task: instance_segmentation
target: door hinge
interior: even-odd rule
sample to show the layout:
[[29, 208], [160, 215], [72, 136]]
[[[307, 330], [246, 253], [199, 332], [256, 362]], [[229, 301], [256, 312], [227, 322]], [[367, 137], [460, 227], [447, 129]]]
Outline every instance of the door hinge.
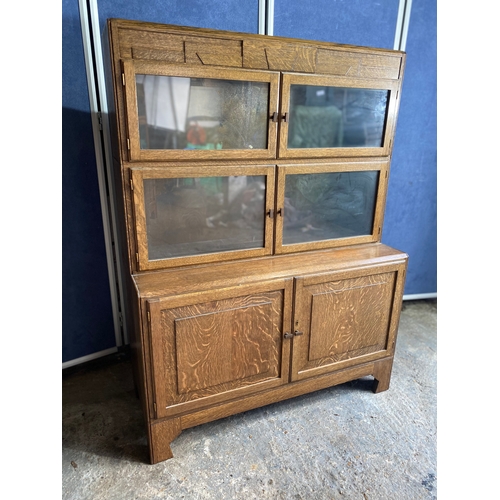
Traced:
[[130, 140], [131, 139], [127, 138], [127, 149], [130, 150]]
[[139, 253], [136, 253], [136, 262], [139, 263]]
[[130, 178], [130, 187], [133, 192], [134, 189], [133, 179], [131, 176]]
[[98, 112], [97, 115], [99, 127], [99, 130], [103, 131], [102, 122], [102, 116], [101, 112]]
[[125, 86], [125, 76], [123, 72], [122, 75], [122, 85]]
[[155, 416], [156, 419], [157, 417], [157, 405], [155, 401], [153, 404]]
[[151, 316], [149, 311], [147, 311], [147, 317], [149, 323], [151, 320]]

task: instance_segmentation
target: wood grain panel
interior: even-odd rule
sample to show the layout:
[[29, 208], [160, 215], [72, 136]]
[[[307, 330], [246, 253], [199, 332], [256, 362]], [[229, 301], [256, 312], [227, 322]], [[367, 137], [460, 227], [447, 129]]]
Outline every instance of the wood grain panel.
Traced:
[[119, 29], [119, 36], [120, 56], [123, 58], [135, 57], [133, 58], [149, 59], [147, 50], [152, 53], [163, 54], [162, 60], [169, 60], [167, 54], [176, 54], [175, 58], [183, 58], [178, 62], [184, 62], [184, 38], [179, 35], [152, 31], [129, 29]]
[[290, 343], [282, 341], [284, 328], [290, 329], [292, 280], [279, 280], [249, 286], [181, 297], [177, 300], [150, 301], [152, 356], [155, 390], [159, 418], [173, 416], [211, 404], [216, 404], [232, 398], [271, 388], [288, 382], [288, 375]]
[[281, 43], [274, 40], [267, 43], [257, 42], [253, 40], [243, 40], [243, 67], [257, 69], [265, 69], [285, 71], [294, 71], [308, 73], [314, 73], [316, 65], [316, 48], [306, 45]]
[[200, 37], [148, 31], [126, 30], [120, 30], [120, 56], [124, 58], [159, 60], [169, 62], [237, 67], [242, 67], [242, 41], [212, 37]]
[[325, 362], [338, 361], [352, 356], [376, 351], [385, 348], [388, 333], [389, 311], [391, 294], [393, 282], [393, 274], [387, 273], [379, 275], [335, 282], [319, 285], [311, 294], [311, 314], [309, 356], [310, 361], [321, 360], [321, 365]]
[[317, 56], [316, 72], [319, 73], [342, 76], [346, 76], [370, 78], [379, 78], [398, 79], [401, 65], [401, 56], [370, 55], [355, 53], [348, 53], [332, 50], [318, 49]]
[[185, 63], [185, 58], [184, 47], [181, 45], [181, 49], [177, 51], [173, 48], [169, 50], [162, 50], [143, 48], [138, 47], [131, 50], [131, 55], [133, 59], [142, 59], [155, 60], [162, 61], [170, 63]]
[[329, 275], [298, 279], [296, 283], [296, 308], [294, 318], [294, 326], [304, 334], [295, 338], [293, 346], [292, 379], [297, 380], [326, 373], [364, 361], [371, 361], [387, 356], [392, 347], [392, 329], [391, 322], [397, 272], [383, 272], [375, 269], [348, 275]]
[[174, 320], [177, 361], [177, 377], [179, 394], [186, 393], [230, 382], [243, 380], [252, 376], [267, 373], [273, 366], [271, 376], [277, 376], [278, 358], [272, 335], [272, 302], [267, 302], [251, 306], [205, 314], [201, 313], [198, 306], [191, 306], [186, 309], [192, 316]]
[[275, 47], [274, 46], [265, 48], [266, 57], [269, 65], [269, 69], [273, 70], [292, 71], [311, 73], [315, 71], [316, 59], [316, 49], [310, 47], [294, 45], [284, 45]]
[[256, 43], [255, 40], [251, 40], [243, 39], [243, 67], [250, 69], [269, 69], [269, 67], [266, 55], [264, 48], [261, 43]]
[[242, 67], [242, 42], [237, 40], [211, 39], [199, 39], [192, 38], [185, 41], [185, 55], [186, 63], [191, 64], [198, 64], [224, 66], [237, 67]]

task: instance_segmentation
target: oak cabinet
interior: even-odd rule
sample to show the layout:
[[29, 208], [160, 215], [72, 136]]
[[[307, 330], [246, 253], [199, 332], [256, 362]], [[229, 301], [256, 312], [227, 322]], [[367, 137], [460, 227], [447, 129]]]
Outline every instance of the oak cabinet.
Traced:
[[[306, 257], [295, 254], [254, 259], [243, 266], [236, 261], [133, 275], [140, 299], [140, 314], [144, 323], [142, 331], [145, 352], [139, 357], [149, 359], [146, 371], [150, 375], [151, 403], [149, 426], [152, 432], [158, 425], [177, 435], [182, 429], [196, 424], [367, 375], [374, 375], [374, 391], [386, 390], [389, 385], [406, 268], [406, 255], [381, 244], [308, 252]], [[171, 457], [170, 442], [150, 441], [152, 462]]]
[[[146, 303], [151, 343], [157, 418], [169, 417], [280, 386], [286, 383], [336, 371], [354, 364], [383, 358], [391, 354], [395, 339], [395, 323], [397, 319], [393, 309], [399, 265], [372, 269], [354, 270], [317, 276], [304, 276], [259, 282], [249, 285], [211, 290], [206, 292], [149, 299]], [[290, 349], [293, 341], [293, 357]]]
[[405, 59], [404, 52], [113, 19], [107, 22], [106, 44], [111, 134], [116, 191], [120, 193], [117, 210], [123, 262], [128, 324], [136, 383], [143, 407], [152, 464], [172, 457], [170, 443], [185, 428], [365, 376], [373, 376], [375, 393], [389, 388], [408, 255], [381, 243], [385, 203]]

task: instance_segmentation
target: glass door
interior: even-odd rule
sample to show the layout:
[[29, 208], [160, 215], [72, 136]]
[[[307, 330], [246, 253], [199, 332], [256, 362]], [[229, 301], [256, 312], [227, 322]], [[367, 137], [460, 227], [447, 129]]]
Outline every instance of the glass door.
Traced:
[[276, 232], [275, 253], [283, 253], [319, 249], [355, 244], [375, 242], [380, 240], [388, 174], [388, 161], [344, 162], [317, 165], [291, 165], [278, 167], [278, 176]]
[[138, 270], [144, 270], [269, 255], [272, 251], [274, 188], [274, 166], [224, 167], [196, 167], [177, 166], [165, 168], [131, 168], [137, 249]]
[[198, 160], [244, 158], [253, 159], [274, 158], [276, 153], [279, 73], [226, 68], [174, 66], [155, 61], [126, 60], [123, 64], [127, 111], [126, 111], [129, 145], [129, 157], [131, 161], [170, 160]]
[[279, 158], [306, 158], [368, 156], [384, 156], [389, 154], [391, 145], [389, 139], [393, 130], [396, 111], [396, 99], [399, 81], [292, 74], [284, 73], [282, 84], [282, 90]]

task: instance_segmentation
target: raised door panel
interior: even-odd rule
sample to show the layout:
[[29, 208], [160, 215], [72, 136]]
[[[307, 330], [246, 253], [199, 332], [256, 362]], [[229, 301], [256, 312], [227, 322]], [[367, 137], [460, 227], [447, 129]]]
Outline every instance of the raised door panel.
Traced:
[[[270, 119], [278, 110], [278, 91], [279, 73], [222, 67], [169, 64], [161, 61], [131, 60], [123, 60], [124, 84], [126, 103], [126, 121], [128, 133], [129, 161], [142, 161], [252, 159], [270, 159], [276, 156], [277, 122]], [[214, 57], [207, 45], [203, 58]]]
[[396, 319], [393, 314], [400, 308], [395, 307], [395, 295], [398, 269], [393, 267], [389, 269], [378, 268], [369, 272], [365, 271], [296, 279], [296, 306], [294, 320], [294, 328], [296, 332], [293, 343], [292, 380], [299, 380], [309, 377], [322, 374], [389, 355], [393, 347]]
[[152, 348], [154, 389], [158, 418], [179, 414], [247, 395], [288, 382], [290, 342], [283, 342], [284, 328], [288, 330], [290, 323], [290, 304], [292, 289], [291, 279], [256, 285], [241, 287], [148, 302], [151, 324], [151, 342]]

